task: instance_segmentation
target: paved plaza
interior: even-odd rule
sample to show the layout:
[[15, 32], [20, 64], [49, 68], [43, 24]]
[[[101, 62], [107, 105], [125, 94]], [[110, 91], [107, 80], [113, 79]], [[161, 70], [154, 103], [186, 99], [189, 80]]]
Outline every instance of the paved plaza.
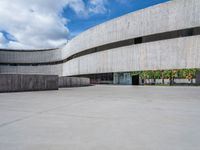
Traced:
[[20, 93], [0, 93], [0, 150], [200, 150], [200, 87], [147, 87], [98, 85], [89, 87], [75, 88], [68, 88], [57, 91], [26, 92]]

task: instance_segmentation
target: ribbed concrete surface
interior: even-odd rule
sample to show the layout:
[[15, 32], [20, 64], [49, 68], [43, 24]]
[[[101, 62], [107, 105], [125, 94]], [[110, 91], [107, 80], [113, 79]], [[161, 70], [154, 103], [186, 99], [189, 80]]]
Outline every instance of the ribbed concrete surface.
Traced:
[[58, 76], [56, 75], [37, 75], [31, 74], [33, 75], [21, 74], [0, 74], [0, 92], [16, 92], [29, 91], [33, 91], [50, 90], [58, 90]]
[[90, 84], [90, 79], [88, 78], [75, 77], [71, 77], [63, 76], [64, 77], [59, 77], [59, 86], [60, 88], [67, 87], [76, 87], [89, 86]]
[[70, 60], [69, 62], [63, 64], [63, 75], [73, 75], [82, 74], [114, 72], [124, 72], [146, 70], [173, 69], [192, 68], [200, 68], [200, 43], [200, 36], [194, 36], [190, 37], [186, 37], [160, 41], [141, 44], [128, 46], [95, 53]]
[[58, 91], [32, 92], [4, 94], [0, 94], [0, 149], [5, 150], [67, 150], [143, 150], [200, 150], [200, 125], [200, 93], [199, 95], [200, 88], [190, 87], [143, 87], [121, 86], [93, 86], [91, 87], [62, 89]]

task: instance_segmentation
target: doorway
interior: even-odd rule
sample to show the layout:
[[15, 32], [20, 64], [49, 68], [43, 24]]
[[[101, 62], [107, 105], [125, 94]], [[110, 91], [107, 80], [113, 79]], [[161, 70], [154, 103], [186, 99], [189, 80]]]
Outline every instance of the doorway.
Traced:
[[133, 76], [132, 77], [132, 85], [139, 85], [139, 75], [135, 75]]

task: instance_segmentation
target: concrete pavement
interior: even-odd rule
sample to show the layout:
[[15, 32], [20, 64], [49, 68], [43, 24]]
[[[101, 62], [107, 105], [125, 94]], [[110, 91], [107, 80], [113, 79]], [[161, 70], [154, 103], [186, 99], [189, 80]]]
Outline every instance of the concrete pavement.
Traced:
[[0, 93], [0, 149], [5, 150], [80, 150], [200, 150], [200, 87], [144, 87], [99, 85], [90, 87], [61, 89], [57, 91], [27, 92], [21, 93]]

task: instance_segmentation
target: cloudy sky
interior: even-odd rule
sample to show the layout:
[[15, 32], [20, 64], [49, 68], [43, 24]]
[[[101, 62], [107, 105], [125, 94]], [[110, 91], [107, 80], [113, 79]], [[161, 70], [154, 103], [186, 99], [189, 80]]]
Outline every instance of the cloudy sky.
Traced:
[[60, 46], [64, 44], [69, 40], [80, 33], [89, 28], [103, 22], [130, 12], [134, 11], [153, 5], [163, 2], [168, 0], [0, 0], [0, 48], [13, 48], [17, 49], [24, 48], [22, 49], [41, 48], [52, 48]]

